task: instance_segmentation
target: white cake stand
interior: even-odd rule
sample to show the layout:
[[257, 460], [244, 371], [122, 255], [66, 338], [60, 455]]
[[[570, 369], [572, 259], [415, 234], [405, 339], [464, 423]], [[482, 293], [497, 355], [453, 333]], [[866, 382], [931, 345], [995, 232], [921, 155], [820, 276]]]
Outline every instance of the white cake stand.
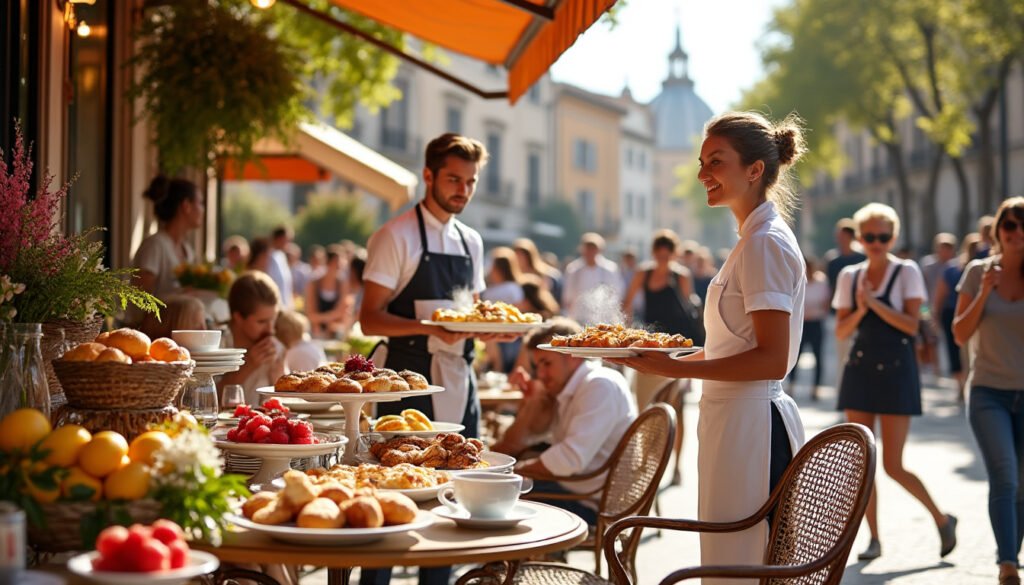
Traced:
[[345, 413], [345, 436], [350, 447], [346, 449], [343, 458], [344, 463], [350, 465], [358, 465], [357, 457], [360, 433], [359, 427], [360, 413], [364, 404], [370, 403], [395, 401], [411, 397], [438, 393], [444, 391], [444, 387], [436, 386], [430, 386], [424, 390], [414, 390], [402, 392], [327, 393], [276, 392], [273, 387], [262, 387], [257, 389], [257, 393], [266, 396], [297, 398], [312, 402], [328, 402], [341, 404]]
[[261, 459], [261, 469], [251, 478], [250, 483], [254, 484], [269, 485], [275, 477], [279, 476], [291, 468], [290, 464], [292, 459], [310, 457], [330, 454], [344, 447], [349, 442], [347, 438], [342, 436], [330, 436], [319, 433], [314, 433], [322, 442], [315, 444], [283, 444], [241, 443], [225, 440], [222, 435], [216, 437], [215, 445], [222, 450], [242, 455]]

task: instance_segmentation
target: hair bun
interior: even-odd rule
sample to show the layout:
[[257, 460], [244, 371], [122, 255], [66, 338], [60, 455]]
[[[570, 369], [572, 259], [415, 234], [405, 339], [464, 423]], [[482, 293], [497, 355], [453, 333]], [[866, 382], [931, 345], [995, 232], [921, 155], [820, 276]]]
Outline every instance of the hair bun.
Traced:
[[779, 161], [781, 165], [790, 165], [797, 161], [806, 151], [804, 144], [802, 135], [798, 127], [790, 125], [784, 125], [774, 129], [773, 138], [778, 151]]
[[150, 184], [143, 195], [155, 203], [159, 203], [168, 196], [170, 187], [170, 180], [165, 176], [161, 174], [154, 177]]

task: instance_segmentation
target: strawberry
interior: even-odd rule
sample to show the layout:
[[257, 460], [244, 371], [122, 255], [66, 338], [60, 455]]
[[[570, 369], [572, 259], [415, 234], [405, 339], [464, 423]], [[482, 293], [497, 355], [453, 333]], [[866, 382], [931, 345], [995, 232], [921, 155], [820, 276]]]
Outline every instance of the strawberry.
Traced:
[[279, 428], [275, 427], [272, 431], [270, 437], [270, 442], [276, 444], [290, 444], [291, 440], [290, 436], [283, 428]]
[[170, 566], [171, 570], [183, 568], [188, 562], [189, 549], [187, 544], [183, 541], [176, 541], [167, 545], [170, 552]]
[[250, 431], [246, 429], [241, 429], [236, 438], [236, 442], [243, 443], [249, 443], [253, 442]]
[[277, 416], [272, 421], [271, 428], [273, 429], [282, 428], [280, 427], [289, 428], [289, 421], [287, 417], [283, 416]]
[[233, 428], [228, 431], [226, 437], [228, 441], [238, 442], [238, 436], [239, 432], [240, 432], [238, 428]]
[[305, 437], [293, 437], [291, 443], [294, 444], [314, 444], [315, 442], [313, 436], [307, 436]]
[[271, 432], [270, 426], [265, 425], [261, 425], [251, 431], [252, 437], [253, 442], [258, 442], [262, 443], [265, 442], [264, 439], [269, 439]]
[[291, 425], [289, 432], [292, 437], [310, 437], [313, 433], [312, 428], [309, 424], [302, 421], [295, 421], [295, 424]]

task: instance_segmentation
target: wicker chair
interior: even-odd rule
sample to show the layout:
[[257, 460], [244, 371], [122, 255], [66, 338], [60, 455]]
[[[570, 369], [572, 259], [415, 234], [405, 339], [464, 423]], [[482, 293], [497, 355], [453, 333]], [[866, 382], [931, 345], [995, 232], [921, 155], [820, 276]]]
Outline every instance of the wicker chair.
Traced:
[[[581, 494], [528, 494], [526, 499], [561, 500], [586, 500], [600, 494], [598, 518], [593, 537], [581, 544], [580, 548], [593, 548], [595, 555], [595, 573], [600, 574], [603, 539], [607, 527], [617, 520], [630, 516], [647, 514], [650, 510], [669, 460], [674, 442], [676, 425], [673, 410], [665, 404], [653, 404], [642, 412], [627, 430], [607, 462], [600, 468], [588, 474], [572, 476], [533, 476], [537, 480], [568, 482], [584, 480], [605, 475], [605, 484], [597, 491]], [[622, 557], [631, 572], [641, 534], [637, 529], [622, 538]]]
[[760, 584], [836, 585], [840, 583], [848, 556], [867, 505], [874, 476], [876, 459], [874, 440], [867, 428], [858, 424], [840, 424], [825, 430], [810, 440], [796, 455], [766, 503], [750, 517], [735, 522], [717, 523], [644, 517], [625, 518], [612, 525], [605, 536], [605, 555], [609, 562], [613, 581], [619, 584], [636, 582], [632, 566], [624, 566], [614, 546], [616, 538], [622, 531], [647, 527], [702, 532], [733, 532], [746, 529], [764, 520], [770, 511], [775, 510], [764, 564], [752, 566], [703, 566], [677, 570], [663, 579], [661, 585], [697, 577], [758, 578]]

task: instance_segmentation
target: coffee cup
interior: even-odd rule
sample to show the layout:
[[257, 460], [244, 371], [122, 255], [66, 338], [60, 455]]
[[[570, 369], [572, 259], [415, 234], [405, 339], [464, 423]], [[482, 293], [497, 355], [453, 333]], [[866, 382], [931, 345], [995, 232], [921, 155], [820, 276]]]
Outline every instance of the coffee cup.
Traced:
[[[471, 518], [494, 519], [502, 519], [507, 517], [518, 501], [520, 494], [528, 492], [532, 482], [524, 489], [522, 476], [515, 474], [484, 472], [472, 472], [455, 475], [451, 480], [453, 485], [438, 492], [438, 500], [454, 513], [468, 513]], [[451, 500], [454, 495], [455, 501]]]
[[217, 350], [220, 344], [222, 331], [214, 329], [210, 330], [172, 330], [172, 339], [180, 345], [188, 349], [192, 352], [207, 352]]

